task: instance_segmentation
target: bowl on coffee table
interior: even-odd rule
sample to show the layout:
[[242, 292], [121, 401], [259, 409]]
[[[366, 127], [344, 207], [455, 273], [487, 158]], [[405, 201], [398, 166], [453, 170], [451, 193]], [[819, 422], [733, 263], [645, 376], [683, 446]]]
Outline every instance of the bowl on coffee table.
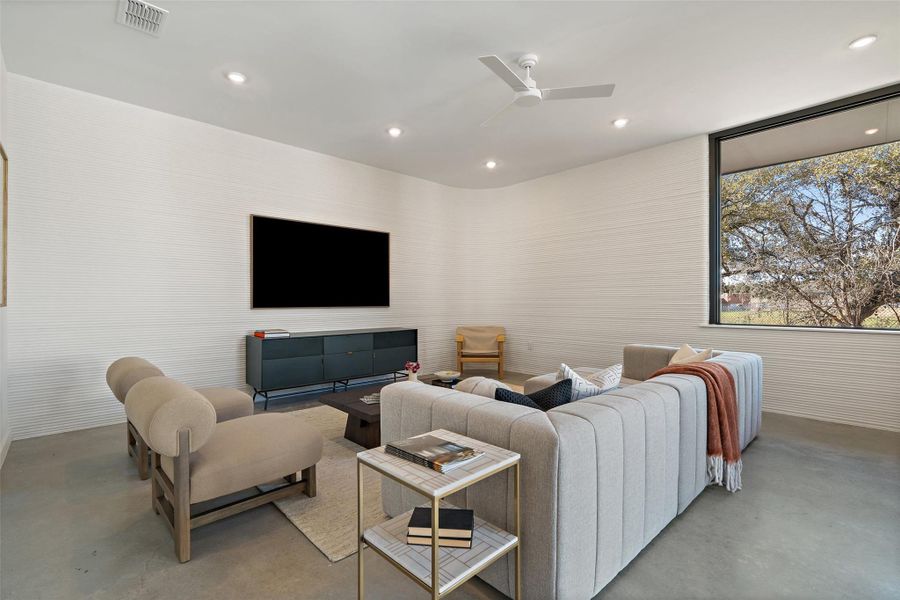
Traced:
[[434, 376], [441, 380], [443, 382], [448, 383], [458, 379], [461, 373], [458, 371], [443, 370], [445, 371], [438, 371], [434, 373]]

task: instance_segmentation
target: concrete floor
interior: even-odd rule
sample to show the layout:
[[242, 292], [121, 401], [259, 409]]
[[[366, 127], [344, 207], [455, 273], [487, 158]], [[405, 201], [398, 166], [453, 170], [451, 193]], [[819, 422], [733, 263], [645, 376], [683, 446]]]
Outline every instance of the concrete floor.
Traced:
[[[124, 451], [125, 426], [113, 426], [14, 442], [0, 474], [0, 597], [5, 600], [254, 599], [354, 599], [357, 561], [352, 557], [333, 565], [271, 505], [195, 530], [192, 561], [178, 564], [166, 527], [150, 508], [149, 483], [139, 481]], [[766, 413], [762, 435], [744, 453], [744, 490], [731, 496], [720, 488], [707, 490], [599, 595], [606, 598], [900, 598], [900, 435]], [[370, 551], [366, 557], [368, 599], [424, 599], [427, 594]], [[478, 580], [451, 595], [458, 600], [493, 599], [502, 597]]]

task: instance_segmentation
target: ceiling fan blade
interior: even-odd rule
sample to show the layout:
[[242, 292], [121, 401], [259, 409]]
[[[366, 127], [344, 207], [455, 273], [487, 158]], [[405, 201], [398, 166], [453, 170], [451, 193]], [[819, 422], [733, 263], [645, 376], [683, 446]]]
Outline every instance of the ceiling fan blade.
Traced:
[[517, 75], [504, 63], [495, 55], [479, 57], [479, 60], [494, 73], [508, 84], [514, 91], [522, 91], [529, 88], [522, 79]]
[[542, 99], [547, 100], [570, 99], [593, 98], [601, 98], [610, 97], [613, 93], [616, 84], [602, 84], [600, 85], [582, 86], [542, 89]]
[[487, 127], [495, 119], [516, 103], [514, 101], [507, 104], [502, 108], [486, 120], [481, 123], [481, 127]]

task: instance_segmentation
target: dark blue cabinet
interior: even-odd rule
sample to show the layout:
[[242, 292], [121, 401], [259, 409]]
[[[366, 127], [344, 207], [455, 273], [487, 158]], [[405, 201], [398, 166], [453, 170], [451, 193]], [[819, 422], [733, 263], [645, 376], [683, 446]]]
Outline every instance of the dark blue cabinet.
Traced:
[[268, 392], [325, 383], [343, 382], [346, 386], [350, 379], [388, 374], [404, 370], [406, 361], [417, 361], [417, 330], [404, 328], [382, 328], [376, 329], [298, 333], [292, 333], [290, 338], [263, 339], [250, 335], [246, 336], [246, 382], [254, 389], [254, 396], [261, 394], [268, 400]]

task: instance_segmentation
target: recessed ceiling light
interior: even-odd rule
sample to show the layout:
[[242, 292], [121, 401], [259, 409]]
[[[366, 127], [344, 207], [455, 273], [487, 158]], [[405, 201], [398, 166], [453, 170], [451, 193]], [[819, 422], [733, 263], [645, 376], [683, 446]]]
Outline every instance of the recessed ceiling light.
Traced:
[[387, 133], [393, 138], [398, 138], [403, 132], [403, 130], [398, 127], [391, 127], [387, 129]]
[[868, 46], [872, 44], [877, 40], [877, 36], [873, 34], [870, 34], [854, 40], [849, 44], [849, 49], [860, 49]]
[[488, 160], [485, 164], [485, 167], [490, 170], [493, 170], [497, 165], [496, 161], [492, 160]]
[[863, 132], [867, 135], [872, 135], [876, 134], [879, 130], [878, 128], [870, 128], [872, 129], [868, 129]]
[[625, 118], [619, 118], [615, 120], [611, 123], [617, 128], [623, 128], [629, 123], [629, 119]]
[[239, 85], [245, 83], [247, 80], [247, 76], [241, 72], [232, 71], [225, 74], [226, 78], [231, 82]]

